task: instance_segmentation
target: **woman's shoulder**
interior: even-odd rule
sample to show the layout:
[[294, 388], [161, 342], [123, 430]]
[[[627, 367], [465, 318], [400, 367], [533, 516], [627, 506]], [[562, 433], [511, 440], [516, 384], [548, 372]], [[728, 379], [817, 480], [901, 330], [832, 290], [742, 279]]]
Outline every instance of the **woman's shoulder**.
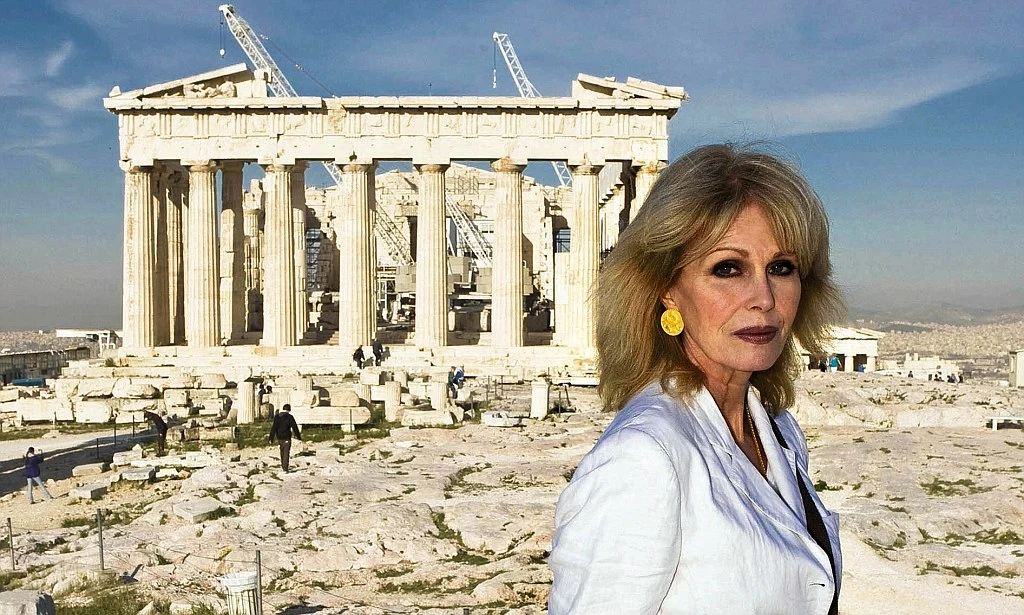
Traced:
[[682, 436], [688, 440], [695, 427], [693, 400], [671, 396], [657, 383], [653, 383], [633, 396], [619, 412], [601, 439], [609, 438], [618, 433], [630, 430], [641, 432], [662, 444], [667, 440], [677, 440]]

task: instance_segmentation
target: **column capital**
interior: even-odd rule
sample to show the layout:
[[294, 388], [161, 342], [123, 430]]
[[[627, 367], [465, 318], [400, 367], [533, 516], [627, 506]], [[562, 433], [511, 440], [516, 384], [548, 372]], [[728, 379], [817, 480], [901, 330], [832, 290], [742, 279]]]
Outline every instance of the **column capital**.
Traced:
[[491, 162], [490, 165], [493, 171], [500, 173], [522, 173], [525, 169], [526, 165], [517, 163], [508, 157], [504, 157]]
[[182, 161], [182, 164], [187, 167], [190, 172], [213, 172], [217, 170], [217, 165], [216, 161], [207, 159], [208, 160], [202, 160]]
[[154, 167], [150, 165], [136, 165], [128, 161], [122, 161], [120, 165], [123, 171], [130, 174], [152, 173]]
[[245, 162], [240, 160], [222, 160], [217, 162], [217, 166], [224, 172], [242, 172]]
[[305, 172], [309, 166], [308, 162], [304, 161], [297, 161], [293, 164], [289, 166], [292, 173]]
[[373, 172], [377, 166], [375, 162], [370, 163], [347, 163], [339, 166], [344, 173], [364, 173]]
[[449, 164], [424, 163], [426, 164], [413, 164], [416, 171], [420, 173], [444, 173], [449, 168]]
[[571, 165], [571, 172], [575, 175], [597, 175], [601, 170], [603, 165], [593, 164], [585, 160], [583, 163], [576, 165]]
[[656, 161], [652, 162], [646, 162], [634, 165], [632, 166], [636, 169], [637, 173], [644, 173], [656, 175], [658, 174], [667, 167], [667, 163], [660, 161]]
[[281, 173], [290, 172], [292, 165], [289, 165], [277, 163], [269, 163], [267, 164], [262, 164], [260, 165], [266, 173]]

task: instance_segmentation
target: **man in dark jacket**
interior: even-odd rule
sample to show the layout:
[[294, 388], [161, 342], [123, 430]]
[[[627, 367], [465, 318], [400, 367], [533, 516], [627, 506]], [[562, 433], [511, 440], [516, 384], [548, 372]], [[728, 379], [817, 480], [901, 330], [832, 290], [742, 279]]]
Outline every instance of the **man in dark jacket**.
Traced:
[[29, 447], [25, 456], [25, 466], [24, 475], [27, 479], [28, 497], [30, 504], [34, 504], [33, 495], [33, 483], [38, 486], [47, 499], [52, 500], [53, 498], [44, 485], [41, 479], [41, 475], [40, 464], [44, 457], [41, 450], [36, 452], [34, 447]]
[[297, 440], [302, 440], [296, 421], [290, 413], [290, 404], [284, 404], [281, 411], [274, 418], [269, 437], [271, 444], [277, 439], [280, 449], [280, 457], [282, 469], [286, 474], [289, 470], [289, 459], [292, 433]]
[[168, 430], [168, 424], [157, 414], [146, 410], [143, 417], [152, 424], [158, 435], [157, 444], [158, 451], [157, 453], [159, 457], [165, 454], [166, 438]]

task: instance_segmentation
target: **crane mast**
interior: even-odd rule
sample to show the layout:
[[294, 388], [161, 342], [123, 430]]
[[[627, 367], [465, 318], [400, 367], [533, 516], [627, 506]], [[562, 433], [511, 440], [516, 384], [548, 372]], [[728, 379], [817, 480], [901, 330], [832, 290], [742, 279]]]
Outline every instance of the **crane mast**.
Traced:
[[[541, 95], [528, 78], [520, 62], [508, 35], [504, 33], [494, 32], [492, 38], [500, 50], [511, 75], [521, 96], [528, 98], [540, 97]], [[552, 161], [552, 165], [560, 185], [566, 187], [572, 185], [572, 176], [566, 164], [561, 161]]]
[[[269, 71], [271, 77], [268, 86], [273, 95], [279, 97], [294, 97], [298, 95], [284, 74], [264, 46], [256, 33], [243, 18], [238, 15], [232, 5], [225, 4], [218, 7], [229, 30], [244, 52], [254, 64], [255, 68]], [[384, 210], [377, 208], [376, 215], [375, 234], [382, 239], [391, 258], [399, 265], [407, 265], [413, 262], [409, 243], [393, 221]], [[334, 163], [321, 163], [335, 183], [341, 187], [343, 176], [341, 170]]]

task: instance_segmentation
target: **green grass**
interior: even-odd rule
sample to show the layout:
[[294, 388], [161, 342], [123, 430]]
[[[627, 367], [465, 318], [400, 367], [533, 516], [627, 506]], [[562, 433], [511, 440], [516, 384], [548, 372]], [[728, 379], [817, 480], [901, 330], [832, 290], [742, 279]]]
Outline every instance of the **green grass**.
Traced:
[[953, 481], [948, 481], [936, 477], [929, 483], [919, 483], [926, 494], [932, 496], [951, 496], [981, 493], [989, 491], [993, 488], [981, 486], [970, 479], [960, 479]]
[[[80, 592], [74, 592], [74, 600], [56, 600], [56, 611], [62, 615], [135, 615], [153, 599], [144, 593], [139, 587], [121, 585], [111, 577], [105, 577]], [[157, 614], [165, 614], [169, 612], [167, 604], [155, 604]]]
[[[44, 426], [33, 426], [20, 429], [8, 430], [0, 432], [0, 441], [27, 440], [37, 440], [55, 428], [48, 424]], [[56, 429], [63, 434], [80, 434], [96, 432], [106, 434], [112, 432], [112, 426], [108, 424], [93, 424], [59, 423]], [[121, 432], [124, 426], [119, 426], [119, 436]]]

